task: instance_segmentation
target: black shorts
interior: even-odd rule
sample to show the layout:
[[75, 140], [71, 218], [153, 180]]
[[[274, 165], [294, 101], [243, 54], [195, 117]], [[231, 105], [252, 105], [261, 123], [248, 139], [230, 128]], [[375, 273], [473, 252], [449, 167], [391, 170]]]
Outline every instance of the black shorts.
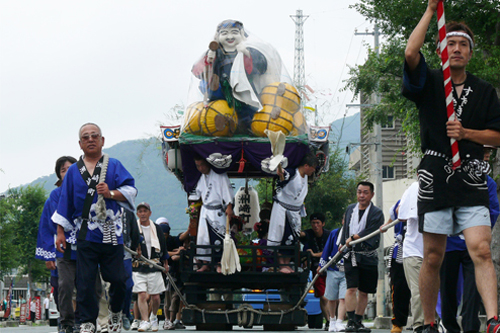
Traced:
[[344, 263], [346, 283], [346, 288], [357, 288], [362, 292], [371, 294], [376, 293], [377, 286], [378, 282], [378, 267], [375, 265], [364, 265], [353, 267], [350, 260], [345, 260]]

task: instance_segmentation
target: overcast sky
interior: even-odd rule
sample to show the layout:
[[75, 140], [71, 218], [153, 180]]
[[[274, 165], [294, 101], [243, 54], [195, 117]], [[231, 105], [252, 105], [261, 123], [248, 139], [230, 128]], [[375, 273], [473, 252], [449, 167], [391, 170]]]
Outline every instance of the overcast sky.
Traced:
[[[180, 1], [154, 0], [84, 1], [0, 0], [0, 192], [52, 173], [56, 159], [63, 155], [79, 156], [78, 129], [84, 122], [97, 122], [101, 127], [108, 147], [125, 140], [144, 138], [159, 134], [159, 124], [165, 122], [167, 111], [177, 104], [185, 104], [190, 80], [190, 68], [206, 49], [213, 36], [218, 23], [228, 18], [240, 20], [251, 33], [274, 46], [280, 54], [289, 72], [293, 76], [295, 24], [290, 17], [300, 8], [309, 17], [304, 24], [306, 83], [316, 91], [310, 103], [320, 105], [321, 123], [326, 124], [344, 115], [346, 103], [351, 103], [352, 92], [338, 92], [344, 85], [348, 70], [347, 66], [363, 63], [366, 56], [366, 44], [373, 45], [373, 36], [354, 36], [355, 27], [362, 32], [373, 27], [360, 15], [348, 6], [355, 0], [328, 0], [300, 1], [296, 0], [250, 1]], [[349, 115], [359, 111], [351, 108]]]

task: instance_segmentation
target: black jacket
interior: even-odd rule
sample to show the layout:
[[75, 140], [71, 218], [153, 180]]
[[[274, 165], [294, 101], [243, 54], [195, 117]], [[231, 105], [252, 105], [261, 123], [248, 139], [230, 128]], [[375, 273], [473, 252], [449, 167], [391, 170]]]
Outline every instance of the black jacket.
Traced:
[[[143, 236], [141, 232], [141, 239], [140, 243], [142, 255], [147, 258], [155, 261], [158, 265], [163, 266], [162, 262], [168, 259], [168, 255], [166, 242], [163, 231], [160, 226], [154, 223], [150, 223], [150, 228], [156, 228], [156, 231], [160, 245], [159, 251], [152, 247], [151, 250], [151, 256], [148, 258], [148, 253], [146, 244]], [[142, 261], [137, 262], [133, 263], [133, 271], [143, 273], [150, 273], [159, 271], [159, 270]]]
[[[372, 205], [368, 214], [365, 229], [358, 233], [361, 238], [379, 229], [384, 223], [384, 217], [383, 213], [379, 208], [372, 204]], [[380, 234], [367, 240], [355, 245], [353, 249], [356, 252], [374, 251], [380, 246]], [[353, 211], [356, 204], [352, 204], [348, 206], [345, 215], [345, 221], [340, 243], [344, 244], [349, 237], [350, 229], [350, 222]], [[358, 265], [378, 265], [378, 256], [367, 256], [357, 253], [356, 258]]]

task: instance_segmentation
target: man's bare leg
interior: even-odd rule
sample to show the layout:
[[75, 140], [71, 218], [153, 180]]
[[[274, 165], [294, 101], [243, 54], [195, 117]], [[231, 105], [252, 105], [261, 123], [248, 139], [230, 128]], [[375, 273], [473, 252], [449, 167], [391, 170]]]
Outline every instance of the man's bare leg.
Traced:
[[151, 302], [151, 314], [155, 317], [157, 316], [158, 310], [160, 306], [160, 295], [158, 294], [154, 295], [151, 295], [150, 304]]
[[328, 300], [327, 305], [327, 310], [329, 315], [329, 319], [331, 318], [335, 318], [336, 316], [336, 312], [338, 305], [338, 300], [331, 300], [333, 301]]
[[352, 312], [356, 310], [357, 306], [357, 288], [349, 288], [346, 290], [345, 299], [345, 307], [347, 312]]
[[475, 271], [476, 284], [484, 305], [488, 319], [492, 318], [498, 314], [497, 295], [497, 279], [491, 256], [490, 244], [491, 242], [491, 228], [488, 226], [475, 226], [467, 229], [463, 231], [467, 246], [468, 251], [474, 263]]
[[[324, 317], [327, 322], [329, 321], [328, 301], [324, 296], [323, 296], [321, 296], [320, 299], [320, 307], [322, 311]], [[335, 313], [334, 315], [331, 317], [335, 317]]]
[[439, 274], [446, 247], [446, 241], [447, 235], [435, 234], [424, 232], [423, 237], [424, 256], [419, 277], [419, 284], [420, 296], [424, 318], [424, 325], [434, 323], [435, 319], [435, 311], [440, 283]]
[[149, 310], [148, 297], [149, 295], [145, 292], [141, 292], [139, 293], [138, 294], [138, 298], [137, 302], [142, 321], [148, 321], [149, 319]]
[[358, 290], [357, 303], [355, 311], [355, 314], [363, 316], [367, 305], [368, 300], [368, 296], [367, 293], [362, 292]]
[[345, 299], [339, 299], [338, 311], [337, 319], [342, 321], [345, 319], [346, 313]]

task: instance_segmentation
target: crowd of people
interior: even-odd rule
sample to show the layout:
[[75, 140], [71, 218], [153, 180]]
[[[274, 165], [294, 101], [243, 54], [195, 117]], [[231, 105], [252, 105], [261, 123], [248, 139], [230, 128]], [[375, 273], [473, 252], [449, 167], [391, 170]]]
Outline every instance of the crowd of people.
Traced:
[[[156, 315], [160, 304], [160, 295], [166, 294], [165, 309], [167, 316], [163, 328], [168, 329], [181, 329], [179, 298], [171, 288], [171, 283], [162, 272], [138, 259], [141, 255], [164, 267], [165, 272], [171, 271], [171, 276], [175, 276], [175, 266], [184, 242], [189, 238], [187, 230], [176, 237], [170, 236], [170, 227], [167, 218], [159, 218], [155, 223], [150, 220], [151, 206], [143, 201], [136, 208], [134, 202], [137, 191], [133, 178], [120, 162], [102, 153], [104, 141], [101, 130], [96, 124], [88, 123], [79, 128], [79, 143], [84, 155], [78, 160], [69, 156], [63, 156], [56, 161], [57, 187], [46, 202], [40, 221], [36, 252], [36, 257], [45, 261], [48, 269], [52, 272], [51, 285], [54, 289], [54, 298], [60, 314], [59, 331], [65, 333], [77, 331], [84, 333], [105, 332], [120, 332], [122, 327], [141, 331], [158, 331], [159, 327]], [[135, 256], [124, 250], [125, 247], [138, 252]], [[131, 315], [130, 306], [134, 299], [134, 319]]]
[[[473, 32], [463, 23], [450, 22], [446, 25], [447, 45], [438, 44], [437, 53], [448, 51], [456, 119], [447, 116], [442, 71], [429, 69], [421, 51], [430, 22], [436, 11], [439, 0], [429, 0], [426, 10], [408, 41], [405, 53], [403, 95], [416, 104], [419, 114], [423, 158], [417, 170], [418, 178], [391, 209], [389, 222], [398, 220], [390, 263], [390, 273], [393, 302], [392, 333], [400, 333], [407, 324], [409, 313], [413, 318], [412, 330], [424, 333], [438, 333], [437, 317], [448, 332], [459, 333], [461, 329], [457, 322], [457, 302], [462, 299], [462, 331], [479, 332], [478, 312], [482, 302], [487, 318], [487, 333], [498, 333], [497, 282], [490, 252], [491, 230], [500, 212], [494, 181], [488, 176], [487, 153], [500, 144], [500, 103], [493, 87], [465, 70], [474, 48]], [[189, 229], [176, 236], [170, 235], [170, 226], [166, 217], [151, 221], [151, 206], [145, 202], [135, 205], [137, 191], [133, 177], [119, 161], [103, 154], [104, 139], [100, 127], [93, 123], [86, 123], [79, 129], [79, 144], [84, 154], [79, 160], [65, 155], [56, 161], [57, 187], [46, 202], [40, 222], [36, 257], [46, 261], [46, 267], [53, 272], [51, 280], [60, 313], [60, 332], [74, 332], [77, 326], [80, 333], [120, 332], [122, 328], [141, 331], [159, 331], [157, 313], [164, 295], [164, 329], [183, 329], [179, 314], [183, 305], [173, 285], [183, 288], [178, 273], [180, 252], [188, 246]], [[369, 295], [377, 291], [380, 235], [359, 240], [378, 230], [384, 231], [384, 213], [371, 202], [375, 191], [372, 183], [364, 181], [358, 183], [356, 190], [357, 202], [347, 207], [341, 228], [330, 231], [325, 228], [326, 217], [319, 211], [309, 216], [311, 228], [302, 231], [302, 220], [306, 215], [304, 204], [308, 191], [308, 179], [316, 170], [319, 160], [312, 154], [307, 154], [296, 168], [277, 168], [278, 179], [271, 213], [257, 225], [261, 244], [269, 246], [292, 245], [303, 242], [305, 251], [311, 252], [313, 273], [318, 274], [339, 251], [345, 251], [340, 260], [317, 277], [314, 287], [330, 332], [371, 332], [363, 323]], [[233, 217], [234, 194], [227, 173], [216, 173], [206, 159], [196, 155], [194, 164], [201, 175], [195, 188], [187, 197], [190, 202], [201, 201], [196, 239], [196, 245], [222, 245], [226, 231], [226, 221]], [[201, 248], [196, 249], [197, 272], [221, 271], [222, 248]], [[293, 274], [289, 251], [280, 249], [278, 253], [279, 273]], [[457, 143], [462, 160], [459, 169], [449, 140]], [[162, 267], [174, 280], [169, 280], [151, 262]], [[125, 248], [139, 252], [132, 256]], [[129, 307], [134, 300], [133, 318]], [[137, 259], [145, 256], [150, 262]], [[464, 294], [457, 298], [457, 289]]]

